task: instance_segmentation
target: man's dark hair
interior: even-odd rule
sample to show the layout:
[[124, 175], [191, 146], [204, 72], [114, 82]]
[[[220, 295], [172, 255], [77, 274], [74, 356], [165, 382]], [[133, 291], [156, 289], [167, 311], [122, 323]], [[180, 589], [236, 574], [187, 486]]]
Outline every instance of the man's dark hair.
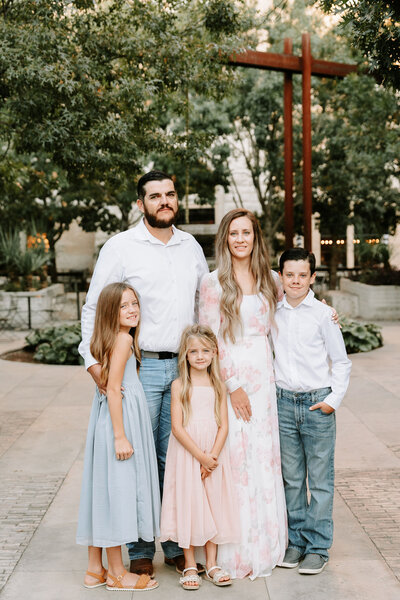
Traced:
[[279, 268], [281, 273], [283, 273], [284, 263], [291, 260], [297, 261], [302, 260], [308, 261], [310, 266], [311, 276], [315, 271], [316, 261], [313, 253], [303, 248], [296, 247], [285, 250], [281, 256], [279, 262]]
[[145, 194], [145, 190], [144, 188], [147, 183], [151, 181], [161, 181], [167, 179], [173, 181], [171, 176], [161, 171], [153, 170], [143, 175], [138, 181], [137, 186], [137, 196], [143, 201]]

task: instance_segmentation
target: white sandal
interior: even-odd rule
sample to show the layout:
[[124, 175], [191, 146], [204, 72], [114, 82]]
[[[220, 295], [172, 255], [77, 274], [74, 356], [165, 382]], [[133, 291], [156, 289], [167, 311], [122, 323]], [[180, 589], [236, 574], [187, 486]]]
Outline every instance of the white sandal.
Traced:
[[[211, 569], [206, 570], [206, 578], [210, 581], [215, 585], [220, 587], [225, 586], [231, 585], [232, 581], [229, 572], [222, 569], [216, 565], [209, 568]], [[215, 570], [219, 570], [212, 576], [210, 576], [211, 571]], [[229, 580], [219, 581], [224, 577], [229, 577]]]
[[[198, 590], [201, 584], [201, 579], [199, 575], [198, 576], [198, 571], [197, 567], [190, 567], [183, 569], [182, 574], [183, 575], [179, 580], [180, 583], [185, 590]], [[196, 574], [188, 575], [184, 574], [189, 571], [196, 571]], [[186, 585], [189, 583], [194, 583], [197, 585]]]

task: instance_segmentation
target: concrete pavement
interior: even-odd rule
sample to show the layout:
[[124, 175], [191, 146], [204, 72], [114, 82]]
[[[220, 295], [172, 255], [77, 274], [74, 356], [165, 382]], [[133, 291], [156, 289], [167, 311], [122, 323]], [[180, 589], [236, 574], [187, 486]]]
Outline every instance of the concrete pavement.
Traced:
[[[0, 600], [17, 600], [28, 595], [33, 600], [105, 598], [109, 593], [103, 588], [87, 591], [81, 584], [86, 564], [86, 550], [74, 544], [83, 459], [83, 450], [93, 390], [92, 383], [83, 368], [25, 364], [0, 360], [0, 590]], [[323, 596], [325, 600], [367, 600], [379, 598], [398, 600], [400, 596], [400, 333], [400, 323], [383, 323], [385, 346], [373, 352], [352, 356], [353, 368], [350, 389], [337, 415], [338, 428], [336, 466], [336, 489], [334, 510], [335, 536], [330, 561], [324, 572], [316, 576], [300, 576], [296, 570], [275, 569], [271, 577], [264, 579], [237, 581], [230, 587], [218, 589], [205, 580], [196, 597], [206, 600], [219, 596], [268, 600], [316, 600]], [[152, 593], [153, 600], [186, 597], [186, 592], [179, 587], [176, 572], [163, 565], [162, 554], [157, 552], [156, 569], [160, 587]], [[0, 353], [8, 348], [22, 346], [19, 338], [0, 343]], [[125, 593], [123, 598], [132, 598], [133, 594]]]

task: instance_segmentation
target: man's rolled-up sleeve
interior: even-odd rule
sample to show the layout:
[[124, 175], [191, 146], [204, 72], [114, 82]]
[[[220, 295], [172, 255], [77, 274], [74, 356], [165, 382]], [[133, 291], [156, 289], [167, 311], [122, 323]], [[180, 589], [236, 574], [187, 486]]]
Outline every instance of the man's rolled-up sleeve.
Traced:
[[91, 281], [89, 289], [86, 297], [86, 301], [82, 309], [81, 322], [82, 340], [79, 346], [79, 351], [85, 362], [86, 369], [98, 362], [90, 353], [90, 343], [93, 332], [97, 302], [99, 295], [104, 287], [110, 283], [121, 282], [125, 280], [124, 272], [121, 258], [111, 239], [103, 247], [100, 252]]

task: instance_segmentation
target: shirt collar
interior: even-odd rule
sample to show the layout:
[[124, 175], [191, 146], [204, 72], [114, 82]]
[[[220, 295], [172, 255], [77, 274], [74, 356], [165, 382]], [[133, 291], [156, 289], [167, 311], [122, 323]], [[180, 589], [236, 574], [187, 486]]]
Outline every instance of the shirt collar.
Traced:
[[314, 300], [315, 294], [310, 288], [309, 291], [307, 295], [300, 304], [295, 307], [292, 307], [288, 302], [285, 294], [282, 301], [280, 301], [277, 305], [277, 309], [286, 308], [292, 310], [299, 307], [303, 305], [308, 306], [312, 306]]
[[190, 238], [190, 234], [178, 229], [173, 225], [172, 228], [173, 234], [167, 244], [165, 244], [152, 235], [146, 226], [144, 222], [144, 218], [142, 218], [136, 227], [131, 230], [134, 234], [135, 238], [140, 240], [147, 241], [154, 244], [166, 246], [170, 246], [178, 244], [185, 240]]

